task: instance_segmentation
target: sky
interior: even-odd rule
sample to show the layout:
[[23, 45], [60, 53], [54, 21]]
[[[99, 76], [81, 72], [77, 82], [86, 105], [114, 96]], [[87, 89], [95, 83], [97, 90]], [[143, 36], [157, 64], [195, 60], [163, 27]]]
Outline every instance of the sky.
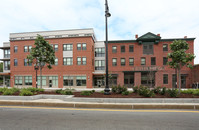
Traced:
[[[196, 56], [194, 63], [199, 65], [199, 42], [198, 38], [199, 34], [199, 0], [108, 0], [109, 10], [111, 14], [111, 18], [108, 18], [109, 40], [130, 40], [135, 39], [136, 33], [140, 36], [148, 32], [151, 32], [155, 34], [160, 34], [162, 38], [183, 38], [185, 35], [189, 38], [195, 38], [194, 52]], [[0, 46], [3, 46], [3, 42], [9, 41], [9, 33], [29, 32], [40, 31], [60, 30], [75, 29], [93, 28], [98, 41], [105, 41], [105, 19], [104, 15], [105, 5], [105, 0], [1, 0], [0, 9]], [[3, 51], [0, 49], [0, 58], [3, 58]]]

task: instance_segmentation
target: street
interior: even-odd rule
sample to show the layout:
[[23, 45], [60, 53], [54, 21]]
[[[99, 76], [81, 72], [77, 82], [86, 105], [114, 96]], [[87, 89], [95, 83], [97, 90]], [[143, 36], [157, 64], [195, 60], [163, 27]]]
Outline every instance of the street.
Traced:
[[197, 130], [199, 127], [199, 111], [177, 110], [125, 110], [103, 109], [84, 109], [64, 108], [30, 107], [0, 106], [0, 130], [33, 130], [37, 129], [42, 130], [138, 130], [136, 129], [143, 130]]

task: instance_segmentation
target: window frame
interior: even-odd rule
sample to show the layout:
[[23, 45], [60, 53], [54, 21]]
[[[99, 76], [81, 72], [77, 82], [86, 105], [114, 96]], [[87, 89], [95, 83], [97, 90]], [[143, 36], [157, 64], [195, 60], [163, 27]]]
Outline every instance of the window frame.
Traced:
[[[63, 44], [63, 51], [73, 51], [73, 44]], [[68, 46], [69, 46], [69, 47], [68, 48]]]
[[[112, 66], [117, 66], [117, 58], [112, 58]], [[116, 60], [116, 62], [113, 61]]]
[[[141, 57], [141, 65], [147, 65], [146, 64], [146, 58], [145, 57]], [[142, 59], [143, 61], [144, 59], [144, 64], [143, 63]]]
[[[151, 57], [151, 65], [156, 65], [156, 57]], [[153, 60], [154, 58], [154, 62]], [[152, 64], [153, 63], [155, 64]]]
[[[133, 58], [129, 58], [129, 66], [134, 66], [134, 62], [134, 58]], [[133, 62], [130, 62], [131, 59], [133, 60]]]
[[14, 59], [14, 66], [18, 66], [18, 59]]
[[[164, 44], [163, 45], [163, 52], [167, 52], [168, 50], [168, 44]], [[166, 49], [164, 46], [166, 45]]]
[[[63, 60], [63, 65], [68, 66], [73, 65], [73, 57], [64, 57]], [[68, 64], [69, 63], [71, 64]]]
[[129, 52], [134, 52], [134, 45], [129, 45]]
[[[163, 65], [167, 65], [168, 59], [168, 57], [163, 57]], [[165, 64], [165, 62], [166, 62], [166, 63]]]
[[125, 45], [121, 45], [120, 47], [121, 49], [121, 53], [125, 53]]
[[163, 74], [163, 84], [168, 84], [168, 74]]
[[[117, 53], [117, 46], [112, 46], [112, 53]], [[114, 48], [115, 48], [115, 49], [114, 50]]]
[[24, 52], [28, 52], [28, 46], [24, 46]]
[[17, 53], [18, 51], [18, 46], [14, 46], [14, 53]]
[[[125, 66], [126, 64], [126, 59], [125, 58], [121, 58], [120, 60], [121, 64], [121, 66]], [[124, 61], [125, 62], [122, 61], [123, 59]]]

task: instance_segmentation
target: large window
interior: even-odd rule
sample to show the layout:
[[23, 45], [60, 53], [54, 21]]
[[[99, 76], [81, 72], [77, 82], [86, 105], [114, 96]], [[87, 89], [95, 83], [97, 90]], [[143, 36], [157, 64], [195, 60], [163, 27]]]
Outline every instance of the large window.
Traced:
[[168, 74], [163, 74], [163, 84], [168, 84]]
[[87, 50], [87, 46], [86, 43], [82, 43], [82, 50]]
[[133, 66], [134, 64], [134, 58], [129, 58], [129, 66]]
[[104, 70], [105, 68], [105, 61], [103, 60], [96, 60], [95, 63], [95, 70]]
[[112, 66], [117, 66], [117, 58], [113, 58], [112, 61]]
[[24, 52], [28, 52], [28, 46], [24, 46]]
[[32, 76], [26, 76], [24, 77], [25, 81], [25, 85], [32, 85]]
[[10, 49], [6, 49], [5, 51], [4, 49], [4, 58], [10, 58]]
[[167, 65], [168, 59], [167, 57], [163, 57], [163, 65]]
[[16, 59], [14, 59], [14, 66], [18, 66], [18, 60]]
[[82, 65], [86, 65], [87, 63], [87, 58], [86, 57], [82, 57]]
[[125, 52], [125, 46], [121, 46], [121, 52]]
[[[46, 76], [42, 76], [42, 86], [46, 86]], [[37, 81], [38, 81], [38, 85], [41, 85], [40, 80], [41, 79], [40, 76], [38, 76]]]
[[23, 84], [23, 80], [22, 76], [15, 76], [15, 85], [22, 85]]
[[143, 43], [143, 54], [153, 54], [153, 43]]
[[116, 53], [117, 51], [117, 46], [112, 46], [112, 53]]
[[121, 58], [121, 66], [125, 66], [125, 62], [126, 64], [125, 58]]
[[141, 65], [146, 65], [146, 59], [147, 58], [143, 57], [141, 59]]
[[129, 52], [134, 52], [134, 45], [129, 45]]
[[71, 44], [64, 44], [63, 47], [63, 51], [73, 51], [73, 45]]
[[96, 48], [95, 51], [95, 57], [105, 57], [105, 48]]
[[81, 57], [78, 57], [77, 60], [77, 65], [81, 65]]
[[10, 70], [10, 61], [4, 61], [4, 70]]
[[63, 58], [63, 65], [73, 65], [73, 58], [69, 57], [70, 58]]
[[76, 79], [76, 86], [86, 86], [86, 76], [77, 76]]
[[151, 57], [151, 65], [156, 65], [156, 58], [155, 57]]
[[168, 51], [168, 44], [163, 44], [163, 51]]
[[18, 51], [18, 46], [14, 46], [14, 53], [17, 53]]
[[78, 43], [77, 46], [77, 50], [81, 50], [81, 43]]
[[73, 78], [75, 77], [71, 76], [64, 76], [63, 79], [63, 85], [66, 86], [73, 86]]
[[49, 76], [49, 83], [51, 79], [52, 82], [52, 86], [58, 86], [58, 76]]

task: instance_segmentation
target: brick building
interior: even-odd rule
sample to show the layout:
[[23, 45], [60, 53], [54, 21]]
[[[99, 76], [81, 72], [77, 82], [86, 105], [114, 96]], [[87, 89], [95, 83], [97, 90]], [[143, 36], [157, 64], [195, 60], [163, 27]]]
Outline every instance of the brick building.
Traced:
[[[42, 72], [42, 83], [43, 87], [62, 88], [82, 88], [105, 87], [104, 77], [105, 79], [105, 46], [104, 41], [97, 41], [93, 29], [79, 29], [77, 30], [44, 31], [42, 32], [12, 33], [10, 35], [10, 42], [5, 42], [1, 48], [4, 52], [4, 58], [0, 60], [4, 61], [4, 72], [0, 74], [4, 76], [4, 85], [8, 86], [25, 87], [36, 86], [36, 75], [33, 64], [28, 64], [26, 58], [34, 45], [34, 41], [38, 33], [41, 35], [54, 47], [56, 59], [52, 69], [50, 70], [45, 67]], [[185, 37], [183, 38], [163, 39], [159, 36], [149, 32], [142, 36], [138, 37], [136, 34], [136, 40], [126, 40], [108, 41], [108, 53], [109, 73], [110, 81], [109, 79], [110, 86], [117, 84], [129, 86], [139, 85], [141, 84], [152, 87], [157, 86], [175, 87], [176, 79], [175, 71], [166, 65], [167, 60], [167, 55], [170, 51], [169, 46], [173, 41], [179, 39], [186, 40], [189, 44], [190, 49], [188, 51], [189, 53], [193, 53], [194, 41], [195, 38], [189, 38]], [[191, 87], [192, 82], [192, 74], [191, 70], [187, 68], [182, 68], [182, 87], [184, 88]], [[40, 85], [40, 77], [38, 74], [38, 85]]]

